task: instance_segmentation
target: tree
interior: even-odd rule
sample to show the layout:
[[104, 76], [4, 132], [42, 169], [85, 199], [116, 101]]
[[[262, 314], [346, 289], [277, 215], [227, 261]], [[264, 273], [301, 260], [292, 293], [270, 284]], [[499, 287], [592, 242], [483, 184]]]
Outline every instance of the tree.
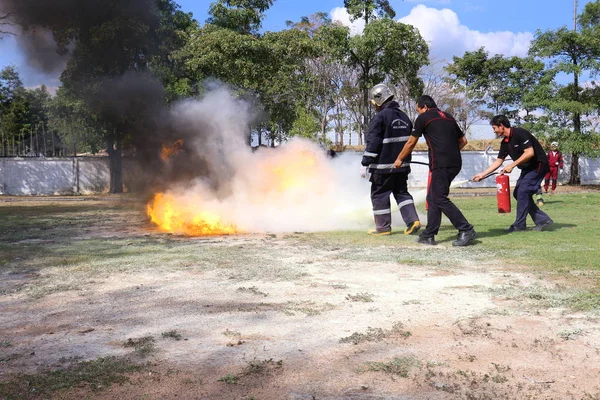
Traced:
[[0, 10], [0, 38], [7, 34], [13, 34], [13, 33], [10, 29], [10, 28], [13, 24], [11, 20], [12, 16], [12, 13], [8, 12], [2, 12], [2, 10]]
[[168, 103], [181, 99], [197, 95], [199, 90], [192, 77], [186, 75], [185, 67], [176, 54], [187, 44], [198, 27], [198, 23], [193, 18], [191, 13], [182, 12], [177, 4], [170, 0], [157, 0], [159, 19], [159, 24], [157, 29], [158, 49], [152, 56], [149, 67], [153, 74], [158, 77], [165, 87], [165, 96]]
[[407, 82], [411, 95], [416, 96], [421, 93], [424, 84], [418, 76], [419, 69], [428, 63], [429, 50], [427, 44], [420, 35], [417, 29], [412, 26], [394, 21], [390, 19], [379, 19], [371, 22], [366, 26], [362, 34], [350, 37], [348, 32], [348, 50], [345, 60], [350, 67], [355, 68], [359, 71], [359, 83], [363, 97], [362, 102], [363, 132], [366, 132], [369, 116], [369, 107], [368, 92], [371, 87], [386, 80], [397, 82], [403, 80]]
[[367, 26], [372, 20], [378, 18], [386, 18], [393, 19], [397, 15], [387, 0], [344, 0], [344, 5], [353, 21], [357, 19], [364, 19]]
[[146, 74], [153, 68], [170, 87], [174, 98], [189, 91], [185, 81], [165, 72], [173, 66], [170, 57], [187, 40], [185, 35], [193, 24], [190, 15], [178, 11], [178, 6], [171, 0], [138, 0], [134, 5], [124, 2], [114, 1], [95, 3], [86, 3], [81, 7], [66, 7], [64, 16], [54, 10], [46, 17], [41, 13], [42, 18], [31, 22], [28, 16], [20, 16], [23, 20], [18, 22], [25, 26], [36, 26], [51, 29], [57, 42], [59, 51], [71, 53], [67, 66], [60, 77], [66, 91], [84, 101], [84, 108], [94, 122], [94, 132], [102, 137], [109, 155], [111, 176], [110, 193], [122, 193], [122, 149], [124, 144], [133, 143], [135, 138], [145, 134], [154, 115], [126, 114], [132, 111], [154, 113], [165, 100], [165, 94]]
[[596, 139], [591, 133], [585, 131], [585, 124], [582, 117], [598, 109], [596, 102], [586, 102], [586, 97], [580, 83], [580, 77], [584, 71], [595, 72], [600, 71], [600, 39], [598, 33], [600, 33], [600, 2], [596, 1], [587, 4], [583, 12], [578, 18], [580, 24], [578, 29], [570, 30], [565, 27], [555, 30], [537, 31], [529, 51], [530, 55], [549, 60], [552, 70], [554, 74], [564, 73], [572, 75], [572, 83], [565, 85], [558, 85], [553, 97], [549, 99], [545, 109], [563, 120], [564, 115], [570, 115], [570, 122], [567, 126], [569, 131], [561, 130], [562, 146], [564, 150], [571, 152], [570, 184], [580, 184], [579, 163], [579, 158], [593, 143]]
[[21, 130], [19, 121], [23, 119], [19, 116], [24, 112], [24, 88], [18, 72], [14, 66], [8, 66], [0, 70], [0, 129], [2, 144], [2, 154], [7, 156], [8, 152], [9, 143], [13, 142], [13, 154], [14, 152], [14, 140], [18, 138], [15, 133]]
[[209, 13], [210, 17], [206, 21], [208, 24], [231, 30], [241, 34], [250, 34], [257, 35], [264, 17], [264, 13], [273, 4], [273, 0], [219, 0], [210, 4]]

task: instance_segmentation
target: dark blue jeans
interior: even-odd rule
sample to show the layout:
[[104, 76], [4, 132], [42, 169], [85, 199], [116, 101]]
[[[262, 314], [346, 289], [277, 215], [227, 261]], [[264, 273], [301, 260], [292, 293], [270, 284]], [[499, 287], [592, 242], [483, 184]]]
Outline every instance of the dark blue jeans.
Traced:
[[539, 190], [542, 182], [547, 171], [540, 167], [539, 169], [526, 171], [522, 170], [521, 174], [514, 188], [513, 195], [517, 202], [516, 220], [513, 224], [514, 228], [522, 229], [526, 229], [526, 223], [527, 215], [530, 215], [536, 225], [550, 220], [551, 218], [536, 205], [533, 197]]

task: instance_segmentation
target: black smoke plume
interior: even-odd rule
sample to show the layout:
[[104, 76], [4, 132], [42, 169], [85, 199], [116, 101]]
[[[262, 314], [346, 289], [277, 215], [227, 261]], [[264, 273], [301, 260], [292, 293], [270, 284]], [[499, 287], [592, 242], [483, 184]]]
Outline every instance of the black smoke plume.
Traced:
[[[126, 154], [135, 156], [136, 164], [127, 159], [123, 164], [125, 177], [134, 176], [126, 184], [129, 188], [144, 192], [155, 192], [175, 183], [186, 183], [202, 175], [216, 189], [225, 187], [232, 173], [222, 147], [213, 145], [221, 139], [211, 134], [213, 126], [201, 118], [195, 119], [182, 112], [178, 115], [166, 107], [163, 84], [147, 70], [148, 58], [150, 52], [131, 51], [131, 48], [146, 50], [156, 45], [160, 16], [156, 0], [0, 0], [0, 11], [12, 14], [12, 20], [21, 31], [18, 41], [31, 66], [43, 72], [63, 71], [61, 78], [65, 87], [77, 97], [84, 100], [92, 118], [109, 142], [121, 141], [127, 150]], [[183, 142], [180, 150], [166, 162], [160, 158], [161, 148]], [[138, 23], [148, 27], [147, 31], [138, 28]]]

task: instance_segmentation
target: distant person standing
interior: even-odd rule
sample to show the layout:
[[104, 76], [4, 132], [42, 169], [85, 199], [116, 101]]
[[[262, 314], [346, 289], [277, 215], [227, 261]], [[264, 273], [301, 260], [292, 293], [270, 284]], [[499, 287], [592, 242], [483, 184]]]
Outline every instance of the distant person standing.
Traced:
[[547, 154], [549, 169], [548, 173], [544, 176], [544, 193], [548, 193], [548, 189], [551, 181], [551, 193], [555, 194], [556, 189], [557, 185], [557, 181], [559, 168], [562, 170], [564, 165], [563, 161], [563, 157], [562, 153], [558, 149], [558, 142], [552, 142], [550, 151]]
[[531, 216], [535, 224], [534, 231], [542, 231], [553, 223], [552, 219], [536, 205], [533, 196], [539, 191], [541, 183], [549, 169], [548, 164], [548, 159], [542, 147], [535, 137], [527, 130], [520, 128], [512, 128], [510, 122], [505, 115], [497, 115], [491, 119], [490, 123], [496, 136], [503, 137], [497, 159], [487, 169], [473, 177], [473, 181], [479, 181], [502, 165], [507, 156], [511, 157], [512, 163], [502, 168], [501, 173], [509, 174], [516, 166], [522, 171], [513, 190], [513, 195], [517, 202], [516, 218], [513, 224], [504, 231], [508, 233], [525, 230], [527, 215]]
[[361, 164], [364, 168], [363, 173], [370, 172], [371, 192], [371, 198], [376, 228], [367, 232], [372, 235], [391, 235], [391, 224], [392, 220], [390, 195], [394, 196], [406, 227], [403, 234], [411, 234], [417, 232], [421, 226], [412, 195], [408, 191], [407, 183], [411, 165], [406, 164], [394, 170], [394, 161], [404, 146], [409, 137], [412, 130], [412, 124], [409, 118], [400, 108], [398, 103], [393, 100], [394, 96], [390, 89], [384, 84], [378, 84], [371, 89], [370, 100], [377, 112], [370, 123], [366, 138], [366, 145]]
[[431, 176], [427, 197], [428, 206], [427, 215], [427, 225], [424, 231], [419, 236], [418, 243], [430, 245], [436, 245], [434, 238], [438, 232], [441, 224], [442, 214], [446, 215], [455, 228], [459, 231], [457, 240], [452, 242], [453, 246], [464, 246], [468, 244], [477, 236], [473, 227], [454, 203], [448, 198], [451, 182], [458, 174], [462, 167], [461, 151], [468, 142], [464, 134], [453, 117], [449, 114], [438, 109], [434, 100], [430, 96], [424, 95], [417, 100], [416, 109], [419, 115], [416, 119], [411, 137], [394, 163], [395, 168], [401, 167], [404, 160], [408, 158], [418, 141], [419, 137], [424, 136], [428, 145], [429, 165]]

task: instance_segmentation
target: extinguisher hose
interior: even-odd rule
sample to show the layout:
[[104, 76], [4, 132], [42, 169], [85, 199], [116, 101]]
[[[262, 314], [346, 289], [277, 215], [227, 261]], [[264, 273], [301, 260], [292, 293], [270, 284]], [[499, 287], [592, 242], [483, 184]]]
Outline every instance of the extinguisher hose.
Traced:
[[[480, 179], [480, 181], [489, 177], [493, 175], [497, 175], [501, 173], [498, 172], [492, 172], [484, 176]], [[471, 180], [467, 181], [469, 182], [473, 182], [472, 178]]]

